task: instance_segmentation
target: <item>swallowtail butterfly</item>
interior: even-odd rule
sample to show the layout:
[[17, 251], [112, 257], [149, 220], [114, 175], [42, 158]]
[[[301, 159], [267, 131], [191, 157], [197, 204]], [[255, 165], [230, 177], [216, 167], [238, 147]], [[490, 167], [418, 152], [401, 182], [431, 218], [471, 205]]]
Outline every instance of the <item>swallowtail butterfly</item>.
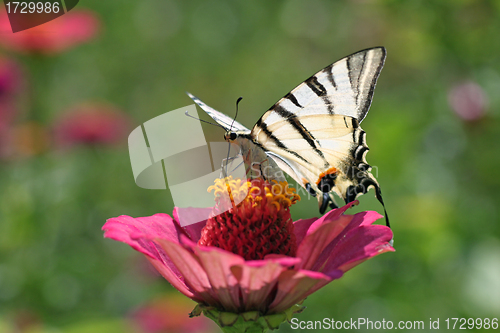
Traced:
[[328, 66], [306, 80], [272, 106], [257, 122], [251, 130], [227, 116], [208, 106], [195, 96], [188, 94], [201, 108], [226, 130], [225, 140], [239, 145], [249, 177], [262, 177], [269, 180], [284, 180], [282, 169], [312, 195], [318, 198], [320, 212], [324, 213], [329, 205], [332, 209], [337, 207], [332, 194], [334, 192], [348, 203], [367, 192], [369, 188], [374, 188], [377, 199], [384, 205], [379, 184], [371, 172], [371, 167], [366, 160], [366, 154], [369, 149], [366, 142], [366, 134], [360, 126], [369, 109], [377, 79], [385, 62], [386, 50], [382, 47], [375, 47], [352, 54]]

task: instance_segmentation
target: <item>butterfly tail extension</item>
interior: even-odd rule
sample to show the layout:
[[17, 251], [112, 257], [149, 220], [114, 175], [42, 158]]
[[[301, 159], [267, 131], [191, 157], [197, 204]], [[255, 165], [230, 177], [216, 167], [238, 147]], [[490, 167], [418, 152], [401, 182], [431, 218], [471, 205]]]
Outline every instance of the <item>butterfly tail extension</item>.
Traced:
[[377, 199], [381, 204], [384, 210], [385, 217], [387, 226], [390, 227], [389, 219], [384, 202], [382, 196], [380, 187], [378, 183], [371, 177], [368, 177], [361, 179], [360, 183], [356, 186], [352, 185], [347, 189], [344, 200], [345, 200], [346, 204], [351, 202], [355, 200], [357, 196], [362, 194], [366, 194], [369, 188], [372, 187], [375, 189], [375, 195]]
[[[376, 197], [383, 207], [386, 221], [386, 226], [390, 228], [391, 228], [390, 226], [389, 219], [384, 202], [382, 196], [381, 192], [380, 187], [376, 187]], [[394, 238], [392, 238], [389, 243], [392, 246], [394, 246]]]
[[376, 187], [375, 188], [376, 192], [375, 192], [377, 200], [380, 202], [384, 210], [384, 213], [386, 221], [386, 226], [390, 228], [389, 218], [387, 213], [385, 205], [382, 197], [381, 190], [379, 186], [378, 186]]

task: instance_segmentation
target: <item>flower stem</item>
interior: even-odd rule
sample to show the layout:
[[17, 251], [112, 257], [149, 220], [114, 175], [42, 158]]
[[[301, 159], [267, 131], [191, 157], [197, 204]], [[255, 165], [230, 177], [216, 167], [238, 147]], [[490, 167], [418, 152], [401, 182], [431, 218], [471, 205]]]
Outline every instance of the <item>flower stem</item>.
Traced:
[[248, 326], [245, 328], [235, 326], [229, 327], [221, 327], [222, 332], [227, 333], [264, 333], [268, 332], [268, 328], [263, 327], [257, 323], [253, 323], [253, 325]]

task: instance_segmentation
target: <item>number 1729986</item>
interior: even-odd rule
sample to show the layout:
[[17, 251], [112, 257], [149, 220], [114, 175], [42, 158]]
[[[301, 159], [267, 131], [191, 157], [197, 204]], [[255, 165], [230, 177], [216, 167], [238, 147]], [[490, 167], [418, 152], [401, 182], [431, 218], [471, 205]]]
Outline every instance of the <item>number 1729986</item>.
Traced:
[[446, 321], [447, 329], [482, 329], [480, 328], [487, 329], [496, 329], [499, 327], [498, 318], [475, 318], [477, 319], [471, 318], [448, 318], [444, 321]]
[[35, 12], [40, 14], [43, 13], [59, 13], [60, 9], [60, 5], [57, 1], [52, 3], [50, 2], [45, 2], [41, 1], [35, 2], [17, 2], [9, 1], [5, 3], [7, 13], [18, 13], [22, 14], [35, 13]]

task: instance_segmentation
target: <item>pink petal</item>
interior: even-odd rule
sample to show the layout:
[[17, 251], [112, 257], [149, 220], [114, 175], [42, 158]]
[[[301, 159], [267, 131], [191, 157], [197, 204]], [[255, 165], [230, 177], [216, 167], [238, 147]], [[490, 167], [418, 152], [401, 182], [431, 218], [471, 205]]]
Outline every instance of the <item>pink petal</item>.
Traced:
[[330, 211], [314, 222], [310, 227], [307, 232], [309, 234], [313, 232], [324, 224], [335, 220], [341, 216], [347, 209], [359, 203], [356, 199], [355, 201], [349, 203], [344, 206]]
[[232, 273], [230, 268], [232, 266], [244, 264], [245, 260], [240, 256], [218, 248], [212, 247], [197, 247], [194, 252], [198, 257], [202, 268], [206, 273], [213, 289], [223, 307], [227, 311], [236, 313], [241, 309], [240, 296], [240, 286], [237, 279]]
[[314, 218], [307, 219], [305, 220], [301, 219], [294, 222], [293, 221], [294, 227], [294, 231], [296, 238], [296, 245], [300, 245], [307, 233], [307, 231], [310, 227], [318, 218], [314, 217]]
[[379, 225], [373, 225], [371, 226], [362, 226], [347, 233], [335, 246], [325, 267], [327, 269], [338, 269], [344, 272], [364, 261], [379, 254], [390, 251], [395, 251], [393, 247], [388, 244], [393, 236], [391, 229], [385, 226]]
[[367, 211], [358, 213], [352, 216], [352, 221], [344, 228], [339, 233], [337, 228], [333, 233], [337, 235], [336, 236], [329, 245], [324, 248], [320, 256], [316, 257], [316, 262], [308, 268], [315, 271], [321, 271], [325, 263], [331, 256], [331, 254], [334, 248], [341, 239], [343, 239], [348, 232], [360, 226], [371, 225], [377, 220], [383, 217], [383, 216], [373, 211]]
[[332, 277], [326, 275], [322, 273], [304, 270], [297, 271], [291, 270], [286, 270], [280, 276], [278, 282], [278, 288], [276, 296], [273, 302], [270, 306], [269, 313], [277, 313], [285, 310], [304, 299], [306, 297], [327, 284], [334, 279], [339, 277], [342, 275], [340, 272]]
[[173, 270], [168, 267], [163, 263], [158, 260], [150, 258], [151, 257], [146, 257], [150, 262], [163, 277], [172, 284], [172, 286], [181, 292], [181, 293], [197, 302], [203, 302], [204, 300], [196, 294], [189, 290], [184, 281], [184, 278], [180, 277], [179, 274], [173, 273], [178, 271], [177, 269]]
[[[213, 209], [211, 208], [184, 208], [174, 207], [173, 214], [174, 218], [194, 242], [198, 242], [201, 236], [201, 232], [206, 223], [206, 221], [210, 215]], [[201, 221], [196, 223], [190, 223], [193, 221]]]
[[136, 250], [146, 255], [155, 268], [176, 288], [189, 297], [193, 298], [193, 294], [186, 285], [184, 278], [158, 243], [153, 240], [156, 238], [162, 238], [177, 241], [182, 233], [182, 230], [177, 226], [169, 215], [165, 214], [155, 214], [154, 216], [135, 218], [123, 215], [115, 218], [108, 219], [102, 229], [105, 230], [104, 237], [110, 238], [127, 244]]
[[126, 243], [136, 250], [155, 259], [160, 259], [158, 252], [158, 246], [151, 239], [158, 238], [179, 242], [179, 238], [184, 232], [173, 220], [168, 214], [156, 214], [149, 217], [143, 217], [135, 218], [124, 215], [114, 218], [108, 219], [102, 228], [105, 232], [104, 237], [109, 238]]
[[172, 262], [180, 273], [180, 275], [184, 278], [186, 285], [198, 295], [198, 297], [203, 299], [205, 303], [216, 306], [220, 306], [219, 297], [218, 292], [214, 288], [209, 280], [207, 273], [204, 268], [201, 266], [197, 256], [185, 249], [181, 245], [176, 242], [162, 239], [158, 239], [157, 241], [169, 257]]
[[[178, 239], [178, 232], [181, 230], [176, 230], [175, 225], [171, 217], [166, 214], [156, 214], [150, 217], [143, 217], [135, 218], [124, 215], [114, 218], [108, 219], [102, 228], [105, 238], [109, 238], [126, 243], [136, 250], [152, 258], [159, 259], [157, 245], [150, 240], [143, 240], [140, 235], [161, 237], [165, 234], [167, 238], [173, 238], [172, 236], [177, 233], [174, 237]], [[173, 231], [170, 227], [174, 226]]]
[[333, 220], [327, 219], [323, 220], [319, 227], [311, 227], [312, 231], [308, 233], [298, 248], [297, 253], [297, 257], [301, 258], [302, 262], [299, 266], [300, 269], [311, 269], [316, 263], [325, 248], [334, 240], [353, 219], [353, 215], [342, 215], [337, 217]]
[[244, 311], [254, 310], [258, 310], [265, 313], [273, 295], [273, 290], [281, 273], [301, 261], [297, 258], [286, 257], [288, 258], [281, 258], [253, 261], [248, 261], [243, 264], [232, 266], [231, 271], [241, 285]]
[[283, 266], [290, 267], [295, 266], [300, 263], [300, 258], [294, 257], [290, 257], [285, 255], [277, 254], [269, 254], [264, 257], [264, 260], [247, 261], [248, 266], [249, 265], [254, 265], [254, 263], [258, 263], [268, 261], [268, 260], [278, 262]]
[[304, 220], [298, 220], [294, 222], [294, 226], [297, 243], [299, 246], [303, 240], [308, 233], [312, 233], [315, 229], [319, 228], [323, 223], [330, 223], [328, 222], [337, 218], [342, 214], [349, 208], [360, 203], [356, 200], [340, 208], [331, 210], [320, 218], [312, 218]]

